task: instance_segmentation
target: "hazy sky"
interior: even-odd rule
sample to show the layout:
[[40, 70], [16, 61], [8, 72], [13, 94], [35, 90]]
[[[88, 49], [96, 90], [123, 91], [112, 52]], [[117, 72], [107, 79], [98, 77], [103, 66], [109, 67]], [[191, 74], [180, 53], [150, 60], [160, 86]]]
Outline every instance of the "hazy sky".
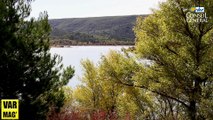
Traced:
[[32, 11], [31, 16], [34, 17], [38, 17], [39, 13], [44, 11], [48, 11], [49, 18], [66, 18], [87, 17], [108, 16], [123, 15], [130, 15], [147, 14], [151, 13], [150, 7], [151, 8], [157, 8], [158, 4], [159, 1], [164, 1], [166, 0], [34, 0], [36, 1], [32, 3]]

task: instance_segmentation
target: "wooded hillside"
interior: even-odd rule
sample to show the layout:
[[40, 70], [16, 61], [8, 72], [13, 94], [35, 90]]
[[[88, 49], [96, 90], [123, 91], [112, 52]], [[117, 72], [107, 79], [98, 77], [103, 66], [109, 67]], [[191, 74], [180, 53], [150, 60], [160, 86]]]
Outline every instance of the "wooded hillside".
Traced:
[[[120, 44], [125, 45], [130, 44], [134, 44], [135, 35], [134, 34], [132, 30], [132, 29], [135, 24], [135, 23], [137, 16], [135, 15], [133, 16], [121, 16], [101, 17], [81, 18], [75, 18], [59, 19], [55, 19], [49, 20], [49, 22], [52, 28], [51, 36], [53, 45], [83, 45], [87, 44], [91, 45], [118, 45]], [[145, 17], [148, 15], [142, 15]]]

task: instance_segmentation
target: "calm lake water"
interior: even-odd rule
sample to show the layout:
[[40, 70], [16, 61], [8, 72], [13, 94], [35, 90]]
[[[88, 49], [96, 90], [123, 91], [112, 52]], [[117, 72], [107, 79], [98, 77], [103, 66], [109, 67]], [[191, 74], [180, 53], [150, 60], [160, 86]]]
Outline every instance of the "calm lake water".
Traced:
[[51, 48], [50, 51], [53, 54], [57, 54], [63, 57], [63, 63], [65, 67], [70, 65], [74, 67], [75, 71], [75, 75], [70, 81], [68, 84], [68, 86], [74, 87], [80, 83], [79, 77], [81, 77], [83, 73], [82, 72], [82, 68], [81, 63], [80, 65], [81, 60], [87, 59], [91, 60], [96, 64], [100, 60], [101, 56], [106, 54], [111, 50], [121, 51], [121, 48], [128, 48], [128, 46], [70, 46], [72, 47], [64, 48]]

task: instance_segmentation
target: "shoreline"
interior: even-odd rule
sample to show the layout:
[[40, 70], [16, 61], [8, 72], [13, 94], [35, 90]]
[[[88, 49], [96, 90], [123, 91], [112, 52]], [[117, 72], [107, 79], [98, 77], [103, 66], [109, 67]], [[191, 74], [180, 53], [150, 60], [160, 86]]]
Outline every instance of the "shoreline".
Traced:
[[131, 46], [129, 47], [134, 46], [136, 45], [124, 45], [126, 44], [120, 45], [108, 45], [110, 44], [106, 45], [102, 44], [104, 45], [98, 45], [90, 44], [92, 45], [89, 44], [87, 45], [60, 45], [54, 46], [56, 45], [50, 45], [50, 48], [70, 48], [74, 46]]

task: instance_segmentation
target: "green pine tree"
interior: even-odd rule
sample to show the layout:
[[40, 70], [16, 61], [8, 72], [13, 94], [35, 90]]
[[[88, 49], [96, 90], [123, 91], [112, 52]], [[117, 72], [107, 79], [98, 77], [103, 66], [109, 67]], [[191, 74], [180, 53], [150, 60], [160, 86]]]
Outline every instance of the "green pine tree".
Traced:
[[62, 71], [61, 57], [57, 56], [52, 56], [49, 51], [50, 47], [49, 42], [50, 27], [48, 23], [48, 17], [46, 13], [41, 14], [37, 20], [34, 19], [26, 20], [29, 16], [31, 9], [31, 4], [32, 0], [1, 0], [0, 3], [0, 77], [0, 99], [20, 99], [20, 120], [44, 120], [50, 108], [54, 108], [56, 110], [60, 110], [60, 107], [63, 106], [64, 94], [63, 90], [61, 88], [68, 83], [69, 79], [72, 78], [74, 71], [70, 66]]

